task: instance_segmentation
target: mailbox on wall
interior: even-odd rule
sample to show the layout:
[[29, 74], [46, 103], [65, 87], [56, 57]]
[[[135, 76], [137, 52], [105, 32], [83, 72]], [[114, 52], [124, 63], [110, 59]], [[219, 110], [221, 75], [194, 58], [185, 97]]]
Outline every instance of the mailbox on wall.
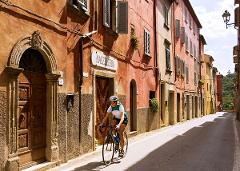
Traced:
[[74, 94], [67, 94], [66, 98], [66, 102], [67, 112], [69, 112], [72, 107], [73, 109], [74, 103]]

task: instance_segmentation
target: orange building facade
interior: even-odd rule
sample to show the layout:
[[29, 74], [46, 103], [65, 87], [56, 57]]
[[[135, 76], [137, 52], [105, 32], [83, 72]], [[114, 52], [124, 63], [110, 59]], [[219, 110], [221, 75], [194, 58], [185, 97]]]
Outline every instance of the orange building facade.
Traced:
[[174, 28], [175, 36], [174, 44], [175, 52], [175, 64], [176, 70], [175, 68], [176, 77], [175, 77], [177, 108], [177, 122], [184, 120], [189, 119], [200, 116], [201, 104], [201, 98], [199, 89], [198, 84], [200, 76], [200, 72], [199, 66], [200, 68], [199, 52], [200, 54], [199, 45], [199, 32], [202, 26], [201, 25], [189, 1], [178, 1], [174, 3], [174, 8], [175, 30]]

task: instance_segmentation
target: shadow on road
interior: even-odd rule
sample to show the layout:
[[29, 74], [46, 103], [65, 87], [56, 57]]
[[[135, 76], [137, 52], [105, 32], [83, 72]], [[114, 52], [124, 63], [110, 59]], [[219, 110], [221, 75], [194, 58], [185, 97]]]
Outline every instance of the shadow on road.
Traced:
[[138, 170], [151, 171], [158, 171], [156, 170], [165, 171], [229, 171], [233, 170], [234, 156], [234, 141], [235, 143], [233, 125], [234, 115], [229, 113], [217, 118], [211, 122], [207, 122], [197, 127], [195, 127], [183, 134], [178, 136], [152, 152], [143, 159], [134, 165], [127, 169], [127, 171], [134, 171]]
[[[74, 169], [74, 171], [98, 171], [107, 167], [103, 162], [91, 162], [87, 164], [80, 167]], [[121, 162], [120, 160], [116, 159], [115, 158], [111, 164], [117, 164]]]

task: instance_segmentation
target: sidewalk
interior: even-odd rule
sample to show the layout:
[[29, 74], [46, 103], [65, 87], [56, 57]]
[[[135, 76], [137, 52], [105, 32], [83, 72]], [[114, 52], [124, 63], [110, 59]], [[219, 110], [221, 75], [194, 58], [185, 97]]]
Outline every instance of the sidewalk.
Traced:
[[[106, 168], [102, 161], [101, 150], [101, 146], [97, 147], [96, 151], [83, 155], [75, 159], [71, 160], [66, 163], [62, 164], [55, 168], [49, 170], [56, 171], [85, 170], [124, 170], [131, 166], [132, 163], [135, 163], [143, 158], [148, 154], [176, 137], [183, 134], [194, 127], [198, 127], [206, 122], [212, 122], [216, 118], [223, 115], [226, 112], [218, 112], [218, 113], [210, 115], [205, 116], [200, 118], [197, 118], [173, 125], [149, 132], [138, 135], [129, 139], [129, 144], [127, 157], [123, 159], [121, 163], [112, 165]], [[131, 163], [125, 161], [131, 159]], [[139, 152], [139, 146], [142, 146], [141, 149]], [[136, 152], [138, 153], [136, 157]]]

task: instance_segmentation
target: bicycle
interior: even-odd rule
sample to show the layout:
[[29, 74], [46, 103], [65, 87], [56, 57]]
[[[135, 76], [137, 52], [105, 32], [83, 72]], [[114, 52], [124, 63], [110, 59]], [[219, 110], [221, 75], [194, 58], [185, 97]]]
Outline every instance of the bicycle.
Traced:
[[124, 144], [124, 148], [122, 149], [120, 147], [120, 143], [115, 137], [119, 136], [118, 130], [117, 132], [112, 126], [101, 126], [103, 127], [107, 127], [108, 129], [107, 135], [105, 137], [102, 147], [102, 156], [103, 162], [107, 165], [108, 165], [112, 162], [114, 158], [114, 154], [117, 154], [118, 152], [118, 156], [119, 158], [120, 150], [124, 150], [123, 151], [123, 155], [122, 157], [123, 159], [126, 155], [128, 147], [128, 139], [126, 131], [123, 132]]

